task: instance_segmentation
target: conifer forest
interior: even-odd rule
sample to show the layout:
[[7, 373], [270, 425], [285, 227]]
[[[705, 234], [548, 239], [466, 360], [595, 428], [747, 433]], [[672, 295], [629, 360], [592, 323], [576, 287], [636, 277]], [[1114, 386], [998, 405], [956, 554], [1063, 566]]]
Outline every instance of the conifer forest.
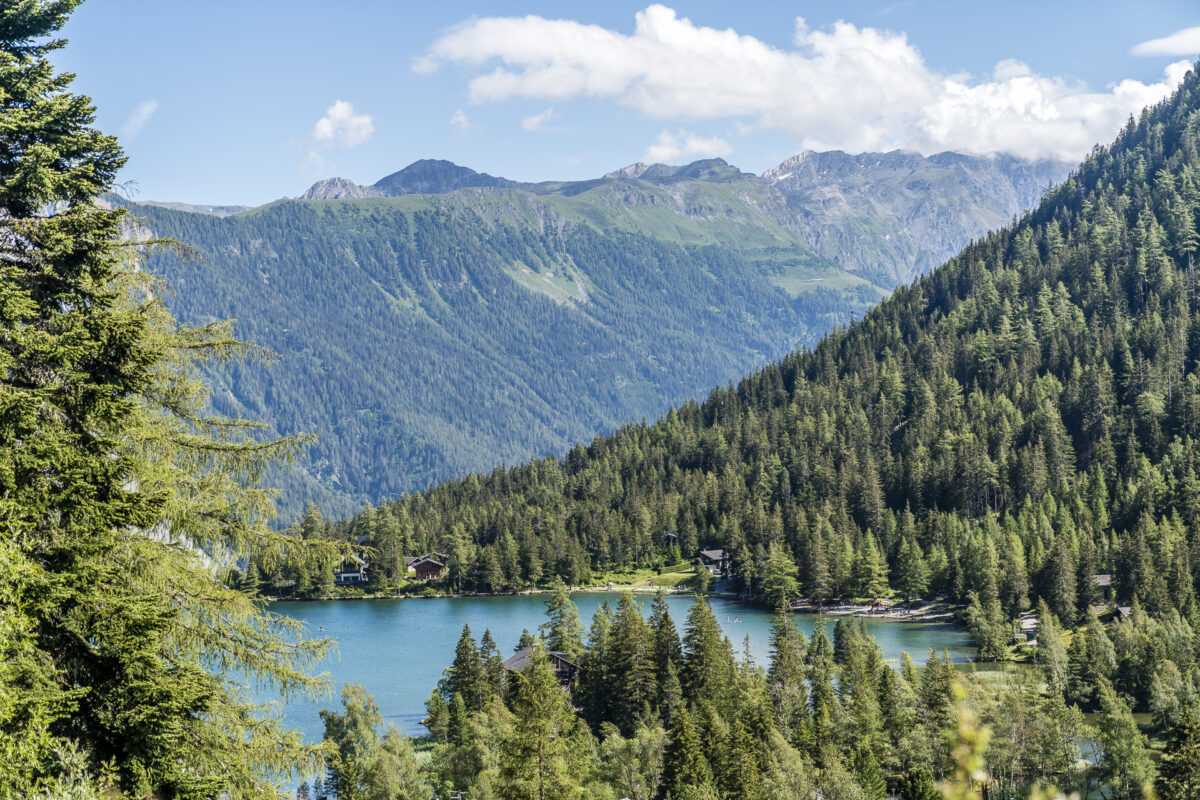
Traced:
[[[515, 196], [512, 182], [468, 171], [474, 184], [410, 199], [331, 178], [327, 190], [359, 193], [231, 211], [239, 242], [324, 270], [252, 301], [270, 323], [224, 320], [181, 301], [191, 322], [177, 320], [160, 265], [205, 281], [194, 247], [219, 240], [217, 217], [136, 204], [121, 193], [137, 129], [103, 133], [95, 104], [58, 63], [78, 0], [3, 0], [0, 4], [0, 800], [1139, 800], [1200, 800], [1200, 67], [1095, 148], [1033, 208], [974, 240], [939, 267], [889, 291], [844, 275], [840, 290], [790, 294], [778, 282], [790, 254], [828, 277], [835, 267], [793, 231], [754, 243], [729, 241], [770, 188], [720, 161], [722, 220], [696, 213], [675, 242], [625, 229], [570, 199], [586, 189], [539, 188], [565, 216], [502, 230], [477, 221]], [[417, 597], [529, 593], [544, 599], [546, 613], [512, 643], [468, 622], [421, 711], [424, 736], [403, 734], [367, 685], [332, 681], [337, 659], [369, 658], [282, 611], [276, 601], [421, 604]], [[315, 381], [339, 430], [333, 445], [316, 445], [300, 423], [264, 425], [213, 376], [235, 374], [277, 421], [312, 410], [255, 370], [290, 367], [244, 333], [279, 329], [278, 296], [300, 303], [439, 308], [387, 341], [339, 330], [352, 347], [298, 353], [303, 381]], [[352, 227], [368, 230], [378, 264], [402, 252], [406, 271], [472, 283], [469, 314], [442, 296], [333, 275]], [[971, 637], [969, 662], [936, 650], [889, 659], [859, 617], [867, 613], [903, 623], [928, 616]], [[568, 318], [564, 298], [526, 292], [520, 260], [576, 265], [577, 277], [539, 292], [594, 291], [590, 315], [562, 322], [570, 340], [520, 326]], [[370, 361], [425, 441], [403, 440], [404, 426], [354, 411], [358, 396], [338, 358]], [[772, 613], [768, 657], [728, 635], [711, 603], [715, 595]], [[641, 377], [625, 395], [609, 387], [622, 363], [573, 373], [601, 339]], [[687, 394], [748, 356], [800, 346], [694, 401]], [[513, 383], [572, 412], [561, 426], [494, 386]], [[323, 737], [305, 736], [281, 709], [299, 697], [318, 703]], [[313, 447], [359, 491], [314, 482]], [[580, 616], [577, 591], [612, 591], [590, 620]], [[454, 399], [439, 397], [419, 376], [453, 373]], [[637, 163], [602, 187], [669, 169]], [[412, 474], [381, 470], [388, 441]], [[687, 613], [674, 620], [664, 592], [688, 593]], [[688, 296], [687, 305], [659, 309], [658, 288]], [[457, 429], [426, 413], [462, 405]], [[657, 401], [666, 412], [651, 422], [632, 416]], [[305, 512], [276, 521], [276, 501]], [[711, 224], [713, 243], [687, 239]], [[516, 460], [531, 447], [559, 455]]]

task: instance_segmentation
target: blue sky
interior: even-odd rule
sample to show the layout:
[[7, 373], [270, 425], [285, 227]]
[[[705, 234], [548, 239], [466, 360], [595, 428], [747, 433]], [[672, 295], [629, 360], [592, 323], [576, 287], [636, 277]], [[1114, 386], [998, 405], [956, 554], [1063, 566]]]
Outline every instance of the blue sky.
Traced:
[[77, 88], [97, 100], [101, 128], [120, 135], [131, 159], [122, 177], [137, 198], [205, 203], [259, 203], [300, 193], [315, 180], [337, 174], [367, 184], [420, 158], [446, 158], [479, 170], [520, 180], [586, 179], [638, 160], [682, 162], [717, 154], [748, 171], [760, 172], [807, 148], [1006, 151], [1029, 157], [1077, 158], [1098, 141], [1107, 141], [1131, 109], [1162, 96], [1200, 52], [1200, 9], [1192, 2], [968, 2], [941, 0], [763, 3], [694, 2], [649, 3], [479, 2], [398, 3], [363, 0], [338, 4], [305, 0], [214, 0], [198, 3], [91, 0], [80, 7], [63, 33], [71, 42], [56, 58], [60, 67], [78, 73]]

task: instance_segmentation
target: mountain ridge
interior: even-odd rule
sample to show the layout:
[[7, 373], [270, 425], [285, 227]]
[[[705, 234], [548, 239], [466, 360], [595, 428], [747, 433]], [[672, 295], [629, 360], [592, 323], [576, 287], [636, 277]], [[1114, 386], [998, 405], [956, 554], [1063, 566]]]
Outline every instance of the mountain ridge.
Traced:
[[[1144, 110], [1108, 147], [1098, 148], [1029, 213], [970, 244], [933, 272], [899, 289], [857, 321], [694, 402], [575, 447], [565, 455], [469, 476], [387, 503], [333, 527], [336, 537], [363, 536], [382, 551], [401, 543], [452, 554], [449, 573], [458, 590], [506, 591], [557, 575], [575, 586], [594, 577], [673, 566], [702, 548], [724, 548], [738, 592], [761, 598], [807, 597], [816, 605], [838, 597], [943, 597], [960, 604], [983, 661], [1009, 656], [1015, 617], [1034, 607], [1042, 626], [1086, 627], [1094, 641], [1106, 641], [1097, 614], [1118, 604], [1111, 642], [1124, 653], [1094, 666], [1093, 678], [1065, 677], [1052, 691], [1090, 710], [1096, 701], [1087, 680], [1108, 680], [1139, 709], [1158, 702], [1156, 670], [1174, 641], [1179, 669], [1197, 675], [1193, 628], [1200, 585], [1200, 340], [1200, 75], [1193, 69], [1170, 99]], [[1100, 651], [1078, 639], [1072, 646], [1072, 671]]]
[[[142, 205], [133, 208], [155, 233], [190, 243], [204, 259], [192, 264], [158, 256], [152, 264], [177, 290], [171, 306], [184, 321], [203, 322], [215, 316], [237, 319], [239, 334], [281, 354], [285, 361], [257, 377], [248, 369], [215, 376], [220, 411], [264, 419], [282, 432], [316, 431], [319, 440], [295, 475], [283, 478], [285, 520], [312, 497], [337, 513], [466, 472], [558, 452], [630, 418], [649, 418], [806, 343], [869, 307], [899, 282], [886, 271], [852, 272], [809, 242], [820, 208], [799, 215], [779, 187], [716, 158], [675, 167], [653, 165], [619, 178], [509, 186], [500, 179], [444, 162], [427, 161], [388, 176], [394, 191], [448, 187], [440, 193], [355, 196], [357, 184], [329, 185], [347, 199], [285, 200], [221, 219]], [[860, 253], [903, 233], [896, 213], [886, 224], [844, 232]], [[969, 231], [949, 227], [942, 246], [960, 246], [983, 231], [977, 224]], [[986, 206], [994, 192], [977, 191], [972, 201]], [[932, 182], [916, 193], [918, 201], [938, 191]], [[431, 373], [424, 365], [433, 360], [449, 366]], [[915, 165], [944, 177], [947, 167]], [[323, 299], [336, 286], [339, 304]], [[1017, 205], [991, 214], [1023, 212]]]

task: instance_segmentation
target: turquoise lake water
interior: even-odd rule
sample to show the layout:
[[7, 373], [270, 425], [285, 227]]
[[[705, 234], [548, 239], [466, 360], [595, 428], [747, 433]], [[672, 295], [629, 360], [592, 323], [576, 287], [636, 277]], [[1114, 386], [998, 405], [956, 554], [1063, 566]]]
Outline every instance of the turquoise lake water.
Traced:
[[[275, 603], [271, 610], [305, 622], [311, 637], [328, 637], [338, 644], [336, 650], [317, 670], [327, 671], [334, 682], [334, 697], [313, 703], [301, 700], [284, 704], [286, 723], [312, 741], [319, 741], [323, 731], [319, 709], [338, 706], [337, 697], [343, 683], [358, 682], [373, 694], [385, 720], [409, 735], [423, 735], [424, 702], [451, 661], [463, 624], [469, 624], [477, 641], [488, 628], [505, 657], [512, 652], [524, 628], [534, 632], [544, 620], [546, 595], [467, 598], [437, 598]], [[877, 640], [886, 658], [896, 662], [906, 650], [918, 664], [926, 661], [930, 648], [948, 652], [957, 661], [965, 661], [975, 653], [967, 632], [955, 625], [889, 622], [866, 619], [867, 629]], [[740, 658], [744, 638], [749, 635], [752, 654], [758, 663], [767, 665], [772, 614], [763, 608], [731, 600], [712, 597], [713, 610]], [[600, 603], [606, 600], [615, 606], [618, 593], [580, 593], [573, 595], [586, 628]], [[680, 634], [693, 599], [690, 595], [667, 595], [667, 603]], [[810, 634], [818, 620], [815, 615], [799, 614], [792, 616], [803, 633]], [[652, 596], [638, 594], [644, 613], [648, 614]], [[837, 618], [823, 617], [829, 637]]]

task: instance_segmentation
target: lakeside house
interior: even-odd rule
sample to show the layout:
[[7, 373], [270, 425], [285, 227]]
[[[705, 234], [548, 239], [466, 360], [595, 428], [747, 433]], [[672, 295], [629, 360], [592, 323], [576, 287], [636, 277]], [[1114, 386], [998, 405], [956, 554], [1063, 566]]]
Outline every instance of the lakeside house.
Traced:
[[701, 565], [707, 568], [715, 576], [719, 577], [728, 573], [731, 565], [731, 558], [727, 550], [721, 549], [701, 549], [698, 554], [697, 559]]
[[440, 580], [444, 575], [447, 558], [445, 554], [431, 553], [411, 560], [407, 558], [408, 566], [408, 571], [414, 574], [417, 580], [423, 581], [434, 580]]
[[[570, 685], [578, 671], [578, 666], [568, 658], [566, 653], [555, 651], [548, 651], [546, 654], [550, 662], [551, 667], [559, 681], [565, 685]], [[522, 672], [532, 664], [532, 658], [533, 646], [527, 646], [518, 651], [504, 662], [504, 668], [511, 672]]]
[[352, 554], [343, 560], [334, 573], [334, 585], [347, 585], [358, 584], [367, 582], [367, 575], [368, 563], [364, 557]]

